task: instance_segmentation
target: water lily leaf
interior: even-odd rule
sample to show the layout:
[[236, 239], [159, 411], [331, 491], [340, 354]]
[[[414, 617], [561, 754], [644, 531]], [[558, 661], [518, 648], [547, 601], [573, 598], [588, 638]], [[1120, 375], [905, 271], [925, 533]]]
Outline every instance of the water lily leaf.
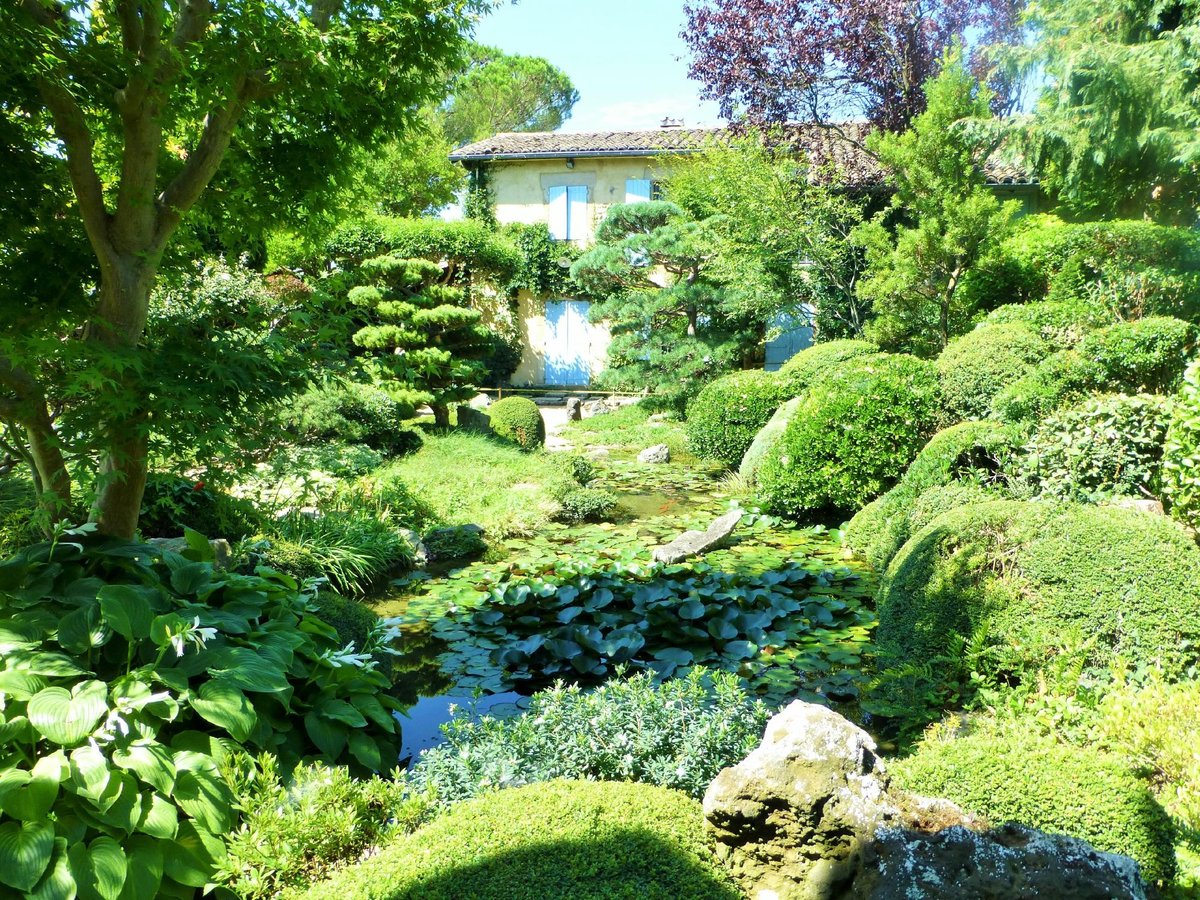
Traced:
[[679, 616], [684, 619], [689, 620], [695, 620], [704, 617], [706, 612], [706, 608], [704, 604], [697, 600], [689, 600], [679, 606], [677, 610]]

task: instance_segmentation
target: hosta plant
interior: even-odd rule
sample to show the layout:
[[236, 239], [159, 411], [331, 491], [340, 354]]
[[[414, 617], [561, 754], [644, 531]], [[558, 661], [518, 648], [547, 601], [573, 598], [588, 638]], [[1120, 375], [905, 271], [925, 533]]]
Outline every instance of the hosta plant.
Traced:
[[192, 531], [183, 555], [76, 531], [25, 549], [0, 566], [0, 896], [139, 900], [156, 896], [188, 896], [209, 883], [224, 852], [223, 837], [237, 825], [234, 797], [220, 773], [227, 756], [240, 750], [273, 753], [286, 768], [309, 756], [378, 772], [396, 758], [397, 728], [386, 692], [390, 684], [371, 661], [372, 647], [339, 646], [334, 630], [314, 614], [312, 591], [269, 569], [250, 576], [213, 570], [206, 541]]

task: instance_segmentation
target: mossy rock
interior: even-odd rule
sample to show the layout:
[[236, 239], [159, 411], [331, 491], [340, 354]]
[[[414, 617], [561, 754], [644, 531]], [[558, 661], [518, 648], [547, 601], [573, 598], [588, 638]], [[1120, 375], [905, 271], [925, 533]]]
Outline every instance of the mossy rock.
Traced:
[[1086, 663], [1100, 668], [1113, 664], [1118, 657], [1133, 666], [1160, 666], [1169, 675], [1180, 675], [1200, 659], [1200, 548], [1171, 520], [1127, 509], [1041, 502], [995, 501], [960, 508], [937, 517], [904, 545], [884, 574], [878, 596], [879, 624], [876, 634], [881, 666], [931, 667], [927, 677], [939, 685], [945, 677], [935, 662], [958, 640], [968, 640], [982, 628], [995, 649], [996, 664], [1012, 679], [1030, 678], [1068, 643], [1086, 649]]
[[1168, 882], [1175, 873], [1172, 823], [1141, 780], [1134, 776], [1122, 760], [1095, 750], [1065, 746], [1037, 737], [987, 733], [946, 741], [926, 742], [912, 757], [891, 763], [888, 768], [900, 786], [920, 795], [947, 798], [998, 826], [1012, 821], [1048, 832], [1064, 834], [1084, 840], [1099, 850], [1126, 855], [1137, 861], [1147, 882]]
[[530, 451], [543, 447], [546, 437], [545, 424], [537, 405], [527, 398], [521, 397], [508, 397], [499, 401], [487, 409], [492, 429], [496, 436], [516, 444], [523, 450]]
[[802, 397], [795, 397], [782, 404], [754, 437], [742, 458], [739, 467], [739, 476], [751, 483], [756, 479], [758, 470], [768, 452], [780, 438], [802, 402]]
[[700, 804], [681, 793], [648, 785], [598, 782], [554, 781], [496, 792], [459, 805], [412, 834], [396, 840], [371, 859], [347, 869], [302, 895], [311, 900], [545, 900], [550, 897], [577, 900], [678, 900], [738, 900], [742, 895], [715, 863]]

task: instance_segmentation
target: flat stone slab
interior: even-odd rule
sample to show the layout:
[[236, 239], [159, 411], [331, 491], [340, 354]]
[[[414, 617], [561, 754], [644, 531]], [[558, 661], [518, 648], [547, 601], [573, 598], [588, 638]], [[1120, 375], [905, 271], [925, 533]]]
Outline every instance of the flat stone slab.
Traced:
[[713, 549], [727, 539], [739, 523], [743, 514], [741, 510], [732, 510], [713, 521], [705, 532], [686, 531], [667, 544], [656, 548], [651, 556], [654, 561], [671, 565]]

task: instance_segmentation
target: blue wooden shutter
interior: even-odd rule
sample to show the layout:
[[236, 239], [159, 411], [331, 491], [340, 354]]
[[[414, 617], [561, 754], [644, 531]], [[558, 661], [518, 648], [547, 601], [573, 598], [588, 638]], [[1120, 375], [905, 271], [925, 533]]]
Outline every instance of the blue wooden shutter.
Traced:
[[555, 186], [548, 189], [547, 194], [548, 216], [548, 226], [551, 236], [557, 240], [567, 240], [569, 236], [568, 231], [568, 188], [564, 186]]
[[589, 225], [587, 208], [588, 200], [588, 190], [586, 186], [570, 186], [566, 188], [568, 213], [566, 235], [568, 240], [582, 240], [588, 236]]
[[625, 203], [631, 203], [644, 202], [652, 199], [652, 191], [650, 179], [637, 179], [631, 178], [626, 180], [626, 188]]

